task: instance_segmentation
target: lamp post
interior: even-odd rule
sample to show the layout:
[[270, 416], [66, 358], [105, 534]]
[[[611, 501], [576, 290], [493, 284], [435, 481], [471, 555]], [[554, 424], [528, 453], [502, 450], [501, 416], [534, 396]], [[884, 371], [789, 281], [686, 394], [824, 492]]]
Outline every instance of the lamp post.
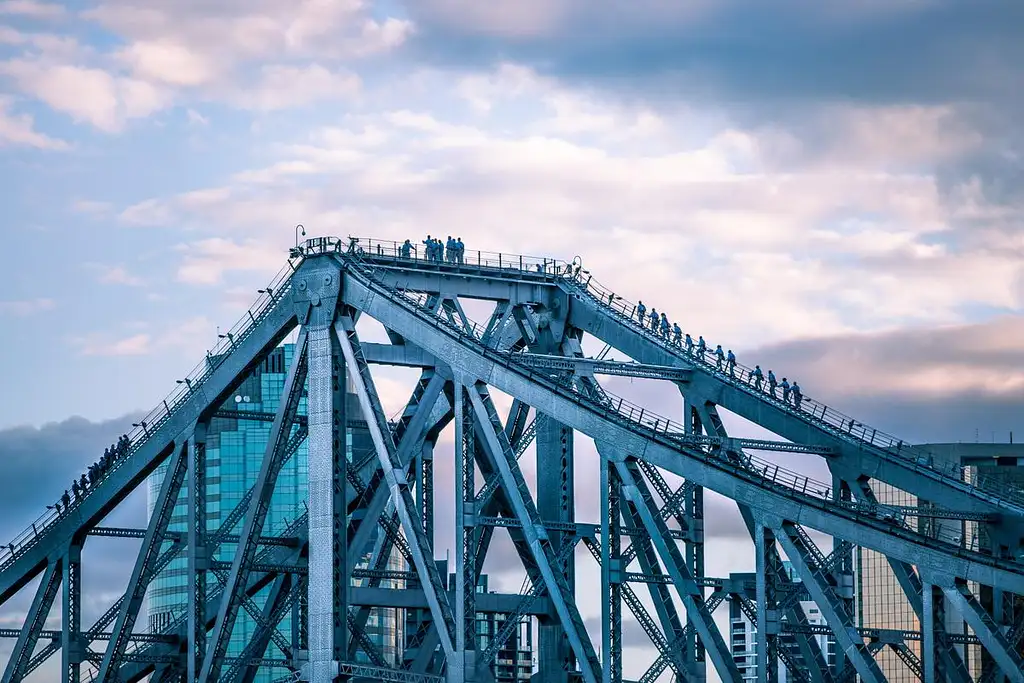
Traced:
[[301, 236], [306, 237], [306, 232], [302, 224], [297, 224], [295, 227], [295, 247], [298, 248], [299, 246], [299, 234], [301, 230]]

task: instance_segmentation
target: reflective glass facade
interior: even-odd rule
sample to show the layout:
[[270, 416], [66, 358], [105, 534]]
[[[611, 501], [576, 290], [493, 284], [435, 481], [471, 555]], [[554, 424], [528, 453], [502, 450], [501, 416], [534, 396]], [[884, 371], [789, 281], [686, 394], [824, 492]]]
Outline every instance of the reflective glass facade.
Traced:
[[[271, 421], [257, 418], [255, 414], [275, 414], [279, 407], [287, 371], [292, 361], [295, 346], [287, 344], [274, 350], [224, 403], [211, 423], [207, 439], [207, 530], [214, 533], [257, 479], [269, 438]], [[307, 447], [304, 442], [282, 469], [277, 482], [263, 535], [279, 534], [291, 522], [304, 513], [307, 494]], [[157, 632], [185, 616], [188, 589], [186, 560], [184, 556], [174, 560], [152, 583], [147, 596], [149, 629]], [[361, 414], [355, 397], [347, 395], [348, 431], [346, 441], [349, 460], [360, 460], [374, 449], [365, 422], [357, 419]], [[387, 658], [393, 662], [400, 637], [396, 632], [396, 620], [391, 610], [373, 611], [365, 631], [381, 648]], [[253, 634], [255, 623], [242, 609], [233, 630], [228, 657], [238, 656]], [[187, 481], [171, 519], [171, 530], [187, 531]], [[149, 480], [150, 515], [164, 479], [165, 468], [160, 468]], [[266, 683], [287, 673], [287, 669], [267, 669], [258, 672], [257, 683]], [[229, 562], [233, 559], [236, 544], [224, 544], [213, 559]], [[278, 630], [290, 641], [292, 617], [287, 615]], [[279, 649], [272, 641], [264, 658], [284, 658]], [[212, 572], [207, 580], [210, 592], [219, 587], [218, 579]], [[262, 609], [266, 596], [260, 593], [253, 601]], [[299, 414], [306, 414], [305, 394], [300, 403]], [[241, 417], [248, 412], [251, 418]]]

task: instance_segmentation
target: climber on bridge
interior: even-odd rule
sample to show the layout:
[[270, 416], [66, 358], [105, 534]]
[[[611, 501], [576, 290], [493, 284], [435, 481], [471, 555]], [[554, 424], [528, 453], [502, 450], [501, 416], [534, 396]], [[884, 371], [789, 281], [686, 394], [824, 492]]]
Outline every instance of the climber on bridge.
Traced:
[[706, 353], [707, 348], [706, 343], [702, 335], [700, 335], [698, 341], [697, 350], [700, 361], [704, 361]]
[[781, 382], [782, 394], [782, 399], [784, 403], [789, 403], [790, 395], [790, 385], [786, 377], [784, 377]]
[[670, 330], [670, 325], [666, 315], [664, 312], [661, 312], [660, 327], [661, 335], [667, 339], [669, 338]]
[[455, 244], [456, 248], [456, 262], [461, 266], [464, 262], [465, 246], [463, 242], [460, 237], [458, 237]]
[[448, 263], [455, 264], [455, 254], [457, 250], [456, 244], [454, 239], [449, 235], [446, 242], [446, 254], [445, 259]]
[[409, 239], [406, 239], [400, 247], [400, 254], [402, 258], [407, 259], [411, 258], [412, 245]]
[[66, 512], [69, 507], [71, 502], [71, 498], [67, 489], [66, 489], [61, 498]]
[[763, 384], [763, 374], [761, 370], [759, 365], [756, 365], [754, 369], [750, 372], [750, 376], [753, 382], [754, 386], [757, 391], [761, 391]]
[[657, 333], [658, 324], [660, 317], [656, 309], [652, 308], [649, 319], [650, 319], [650, 327], [653, 332]]
[[792, 385], [792, 389], [794, 404], [797, 410], [801, 410], [801, 403], [803, 398], [801, 390], [798, 383], [795, 379]]
[[777, 381], [773, 371], [771, 368], [768, 372], [768, 381], [769, 391], [772, 397], [775, 398], [776, 394]]
[[639, 321], [642, 327], [646, 322], [646, 308], [642, 301], [637, 303], [636, 311]]
[[736, 358], [732, 350], [730, 348], [727, 355], [727, 364], [728, 370], [730, 377], [735, 377]]
[[691, 336], [688, 332], [685, 336], [685, 342], [686, 354], [692, 356], [694, 349], [694, 343]]
[[716, 369], [720, 371], [723, 369], [723, 364], [725, 360], [725, 355], [721, 345], [720, 344], [716, 346], [715, 354], [716, 360]]
[[[677, 323], [673, 323], [672, 327], [673, 335], [673, 341], [674, 345], [678, 346], [682, 346], [682, 331]], [[691, 347], [692, 345], [692, 339], [691, 341]]]

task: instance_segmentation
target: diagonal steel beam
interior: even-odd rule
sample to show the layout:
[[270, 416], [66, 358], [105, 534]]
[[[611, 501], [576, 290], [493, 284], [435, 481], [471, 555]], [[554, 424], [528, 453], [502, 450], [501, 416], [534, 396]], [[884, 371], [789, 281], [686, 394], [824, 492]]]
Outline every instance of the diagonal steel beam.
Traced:
[[[261, 612], [261, 621], [240, 655], [222, 677], [222, 683], [254, 683], [259, 667], [247, 666], [248, 661], [263, 656], [270, 644], [271, 635], [297, 598], [302, 588], [302, 581], [294, 580], [287, 574], [281, 574], [271, 587]], [[284, 657], [290, 657], [292, 653], [288, 651], [282, 651]]]
[[[444, 385], [444, 378], [439, 374], [428, 371], [423, 374], [429, 376], [429, 381], [422, 395], [418, 397], [417, 404], [396, 450], [396, 458], [403, 471], [407, 473], [415, 450], [425, 441], [427, 422]], [[367, 544], [373, 531], [382, 515], [390, 496], [390, 490], [385, 486], [378, 486], [366, 507], [362, 522], [358, 525], [349, 543], [348, 561], [349, 573], [353, 570], [360, 559], [360, 552]]]
[[201, 670], [202, 660], [206, 651], [206, 613], [207, 571], [210, 558], [207, 553], [206, 484], [206, 424], [198, 423], [190, 444], [190, 457], [188, 465], [188, 519], [187, 564], [188, 576], [191, 583], [187, 598], [188, 630], [190, 645], [185, 651], [187, 680], [194, 683]]
[[600, 664], [568, 586], [558, 567], [555, 555], [546, 531], [542, 525], [530, 492], [516, 461], [515, 455], [498, 418], [484, 384], [478, 382], [467, 392], [477, 420], [477, 429], [485, 446], [485, 450], [501, 475], [502, 486], [522, 526], [522, 531], [529, 544], [531, 553], [545, 583], [572, 649], [579, 662], [584, 680], [590, 683], [597, 683]]
[[1013, 683], [1024, 683], [1024, 659], [1008, 642], [1003, 631], [970, 590], [965, 580], [957, 578], [953, 581], [933, 582], [939, 585], [950, 604], [955, 608], [974, 631], [988, 652], [1008, 679]]
[[705, 602], [702, 591], [695, 581], [674, 541], [669, 537], [667, 525], [656, 512], [657, 508], [636, 464], [631, 464], [624, 458], [615, 459], [616, 469], [622, 481], [624, 497], [640, 517], [668, 572], [672, 578], [678, 596], [686, 607], [688, 615], [698, 634], [709, 650], [709, 654], [722, 680], [740, 683], [742, 678], [729, 650]]
[[432, 552], [413, 499], [408, 478], [397, 459], [394, 443], [367, 364], [357, 352], [358, 340], [351, 319], [342, 318], [335, 325], [342, 351], [351, 372], [351, 382], [357, 395], [388, 486], [405, 534], [434, 620], [439, 625], [442, 648], [450, 662], [454, 661], [454, 616], [433, 557], [427, 554]]
[[210, 636], [210, 643], [197, 683], [214, 683], [218, 680], [247, 581], [248, 575], [254, 559], [273, 493], [290, 437], [304, 387], [308, 364], [307, 358], [308, 332], [302, 328], [295, 346], [295, 355], [282, 390], [280, 406], [268, 438], [267, 447], [254, 490], [253, 502], [249, 506], [222, 601], [218, 610], [215, 626]]
[[114, 637], [110, 643], [103, 658], [98, 677], [104, 683], [114, 680], [116, 669], [126, 649], [149, 583], [153, 579], [161, 548], [168, 531], [168, 526], [184, 482], [189, 458], [188, 441], [176, 449], [169, 463], [166, 476], [148, 526], [146, 535], [136, 561], [126, 594], [113, 629]]
[[821, 560], [815, 558], [822, 556], [814, 543], [799, 526], [789, 521], [778, 521], [774, 524], [767, 524], [775, 533], [777, 542], [782, 546], [791, 562], [801, 576], [809, 592], [832, 630], [837, 643], [842, 649], [863, 681], [870, 683], [884, 683], [886, 679], [856, 630], [852, 617], [836, 594], [830, 582], [831, 577], [821, 571]]
[[[927, 626], [924, 604], [924, 590], [931, 592], [931, 587], [924, 585], [913, 565], [894, 558], [886, 557], [889, 565], [906, 598], [922, 626], [922, 631], [930, 632], [936, 641], [935, 662], [940, 673], [949, 683], [972, 683], [973, 680], [960, 653], [949, 640], [949, 636], [941, 619], [931, 619]], [[859, 499], [874, 503], [878, 502], [869, 481], [862, 479], [848, 483]], [[941, 603], [941, 596], [930, 596], [938, 599]], [[934, 611], [936, 606], [934, 602], [932, 606]]]
[[[832, 677], [820, 643], [810, 634], [798, 633], [793, 636], [796, 646], [807, 668], [807, 672], [813, 683], [830, 683]], [[710, 435], [722, 438], [728, 438], [728, 433], [714, 403], [699, 399], [691, 402], [699, 426], [704, 428]], [[773, 544], [767, 548], [767, 564], [773, 568], [773, 580], [777, 589], [787, 588], [790, 595], [794, 593], [794, 584], [785, 573], [777, 547]], [[752, 541], [756, 541], [757, 536], [755, 516], [750, 506], [737, 503], [738, 507]], [[794, 602], [784, 611], [789, 622], [805, 627], [808, 623], [807, 616], [798, 603]], [[780, 642], [778, 649], [783, 650], [787, 649], [787, 644]], [[743, 459], [746, 455], [739, 448], [738, 456]]]
[[62, 558], [55, 558], [49, 562], [38, 587], [31, 606], [25, 618], [17, 641], [8, 661], [3, 674], [2, 683], [19, 683], [26, 674], [26, 670], [34, 652], [40, 633], [61, 586], [62, 576]]
[[[679, 640], [685, 630], [684, 624], [680, 618], [667, 583], [657, 582], [647, 582], [647, 589], [664, 632], [665, 644]], [[658, 562], [658, 554], [649, 537], [640, 536], [635, 538], [627, 551], [629, 559], [623, 558], [619, 566], [624, 572], [633, 557], [639, 560], [642, 572], [645, 576], [659, 578], [665, 576]], [[670, 654], [673, 670], [680, 676], [685, 675], [686, 667], [683, 648], [679, 648]], [[638, 529], [643, 528], [644, 523], [641, 514], [635, 506], [627, 505], [624, 514], [628, 516], [632, 527]], [[597, 443], [597, 449], [603, 460], [615, 461], [615, 450], [602, 443]], [[621, 481], [621, 476], [613, 466], [616, 478]]]

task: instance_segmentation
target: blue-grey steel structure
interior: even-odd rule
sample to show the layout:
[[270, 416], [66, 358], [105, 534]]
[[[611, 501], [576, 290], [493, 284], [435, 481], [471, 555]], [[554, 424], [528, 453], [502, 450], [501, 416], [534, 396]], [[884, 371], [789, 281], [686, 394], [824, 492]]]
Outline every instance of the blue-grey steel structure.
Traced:
[[[956, 644], [968, 642], [984, 648], [985, 679], [1024, 682], [1024, 624], [1016, 596], [1024, 595], [1024, 494], [995, 477], [965, 477], [964, 467], [868, 427], [812, 399], [774, 396], [751, 371], [687, 346], [636, 317], [635, 307], [601, 286], [575, 263], [475, 251], [447, 259], [412, 259], [394, 242], [316, 237], [293, 249], [287, 266], [222, 342], [130, 436], [130, 444], [71, 504], [46, 515], [0, 553], [0, 606], [36, 577], [42, 577], [21, 629], [0, 632], [16, 640], [1, 683], [20, 681], [58, 653], [63, 681], [251, 681], [260, 667], [286, 666], [291, 680], [490, 681], [498, 633], [481, 653], [476, 618], [487, 613], [536, 618], [538, 682], [622, 681], [622, 615], [630, 611], [658, 653], [641, 679], [704, 680], [711, 665], [723, 681], [740, 683], [742, 675], [711, 613], [727, 599], [738, 600], [756, 624], [759, 680], [772, 681], [780, 660], [794, 679], [808, 683], [885, 680], [874, 655], [888, 647], [924, 682], [973, 680]], [[261, 416], [271, 425], [256, 482], [213, 529], [205, 507], [209, 422], [247, 376], [293, 331], [298, 335], [276, 412]], [[708, 489], [736, 501], [751, 537], [757, 565], [752, 588], [704, 575], [703, 491]], [[125, 593], [94, 625], [81, 624], [81, 548], [90, 535], [141, 537], [141, 548]], [[856, 547], [883, 555], [921, 626], [908, 632], [862, 627], [856, 623], [853, 568]], [[454, 425], [455, 519], [454, 587], [433, 548], [435, 511], [433, 475], [437, 435]], [[143, 599], [155, 576], [183, 557], [189, 604], [154, 633], [137, 628]], [[495, 530], [506, 528], [529, 580], [522, 595], [475, 591]], [[308, 450], [308, 510], [278, 532], [267, 522], [282, 469], [303, 442]], [[577, 520], [573, 484], [574, 432], [592, 437], [599, 448], [602, 495], [600, 519]], [[684, 414], [667, 417], [611, 394], [599, 379], [607, 374], [670, 381], [683, 397]], [[163, 479], [147, 529], [106, 529], [98, 523], [159, 467]], [[403, 412], [393, 420], [384, 413], [371, 369], [375, 364], [417, 368], [421, 375]], [[587, 626], [577, 605], [576, 551], [581, 544], [600, 565], [601, 626]], [[373, 607], [405, 611], [402, 661], [388, 662], [365, 631]], [[784, 450], [826, 460], [832, 479], [823, 483], [778, 466], [771, 455]], [[359, 409], [374, 449], [358, 463], [345, 458], [348, 413]], [[726, 433], [718, 408], [738, 414], [778, 435], [778, 440], [737, 439]], [[800, 604], [809, 599], [819, 608], [837, 648], [834, 663], [826, 658]], [[584, 358], [581, 342], [587, 334], [636, 361]], [[355, 324], [364, 315], [383, 324], [390, 343], [361, 342]], [[480, 325], [468, 318], [462, 300], [495, 301], [494, 313]], [[240, 655], [230, 647], [242, 613], [257, 623]], [[537, 485], [530, 486], [518, 461], [530, 444], [537, 446]], [[905, 492], [914, 505], [889, 505], [875, 495], [882, 484]], [[189, 491], [184, 534], [170, 525], [181, 491]], [[60, 631], [42, 629], [55, 602], [62, 616]], [[947, 631], [950, 611], [962, 616], [970, 633]], [[514, 398], [509, 414], [497, 410], [492, 389]], [[830, 553], [819, 548], [808, 529], [836, 539]], [[402, 570], [387, 566], [396, 552], [406, 563]], [[284, 633], [277, 627], [292, 613], [295, 627]], [[791, 582], [782, 555], [801, 579]], [[670, 487], [665, 471], [683, 479]]]

